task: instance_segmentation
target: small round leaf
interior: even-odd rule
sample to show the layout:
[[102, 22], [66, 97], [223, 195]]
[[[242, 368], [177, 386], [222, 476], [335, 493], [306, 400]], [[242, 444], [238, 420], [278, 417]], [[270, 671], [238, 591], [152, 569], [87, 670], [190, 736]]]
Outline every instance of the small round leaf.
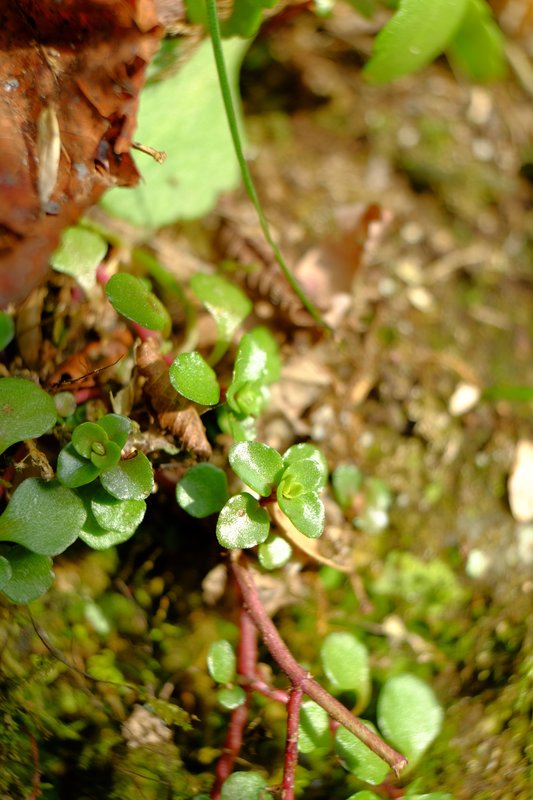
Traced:
[[[92, 448], [93, 452], [91, 453], [90, 460], [100, 471], [108, 470], [115, 466], [120, 459], [121, 452], [121, 448], [114, 442], [108, 440], [104, 445], [98, 442], [93, 444]], [[103, 448], [103, 452], [99, 451]]]
[[193, 291], [207, 309], [214, 319], [217, 327], [219, 341], [210, 359], [210, 363], [214, 363], [223, 355], [235, 331], [252, 309], [252, 304], [248, 297], [237, 287], [233, 285], [220, 276], [198, 273], [191, 278], [190, 285]]
[[228, 640], [219, 640], [212, 643], [209, 649], [207, 660], [208, 671], [213, 680], [219, 683], [230, 683], [234, 680], [236, 672], [236, 657], [234, 649]]
[[267, 783], [263, 777], [259, 773], [251, 772], [235, 772], [227, 778], [222, 787], [220, 798], [223, 800], [267, 800], [268, 795], [266, 791]]
[[271, 534], [265, 542], [259, 545], [258, 552], [258, 560], [263, 568], [269, 570], [273, 570], [284, 566], [288, 561], [292, 554], [292, 549], [290, 544], [283, 537]]
[[31, 381], [20, 378], [0, 378], [0, 453], [4, 452], [9, 446], [16, 442], [39, 437], [51, 429], [56, 422], [57, 415], [53, 398], [42, 389]]
[[162, 331], [165, 336], [170, 331], [171, 325], [169, 314], [161, 302], [146, 286], [142, 280], [128, 273], [117, 273], [110, 278], [106, 285], [105, 291], [109, 300], [115, 309], [125, 317], [150, 330]]
[[[350, 796], [347, 800], [381, 800], [381, 798], [373, 792], [368, 790], [363, 790]], [[452, 800], [452, 798], [449, 799]]]
[[203, 518], [220, 511], [228, 499], [227, 480], [225, 473], [214, 465], [207, 463], [192, 466], [176, 486], [176, 495], [177, 501], [181, 508], [195, 518]]
[[265, 509], [260, 506], [257, 500], [248, 493], [244, 492], [231, 498], [222, 509], [217, 522], [216, 535], [221, 546], [228, 548], [245, 548], [252, 547], [265, 541], [268, 535], [270, 526], [269, 516]]
[[350, 633], [346, 632], [336, 632], [328, 635], [323, 641], [320, 652], [323, 670], [337, 691], [355, 691], [363, 704], [366, 704], [370, 691], [370, 672], [367, 648]]
[[332, 482], [334, 495], [337, 502], [342, 509], [348, 509], [353, 504], [354, 498], [361, 488], [363, 480], [363, 475], [357, 466], [350, 464], [340, 464], [334, 471], [332, 475]]
[[411, 768], [418, 762], [423, 754], [439, 733], [442, 725], [443, 711], [434, 693], [430, 687], [414, 675], [402, 674], [390, 678], [384, 685], [378, 698], [377, 711], [378, 724], [384, 735], [391, 744], [405, 755]]
[[280, 483], [280, 490], [285, 497], [296, 497], [307, 492], [315, 492], [321, 489], [324, 484], [324, 475], [321, 464], [314, 460], [308, 459], [302, 459], [294, 462], [287, 467], [283, 473], [283, 477]]
[[[72, 434], [72, 444], [77, 453], [88, 460], [94, 452], [105, 453], [105, 445], [109, 440], [106, 432], [97, 424], [90, 422], [84, 422], [76, 427]], [[102, 449], [93, 450], [93, 445], [101, 445]]]
[[312, 700], [304, 700], [301, 706], [299, 724], [298, 749], [301, 753], [309, 753], [318, 748], [322, 748], [328, 746], [330, 740], [329, 735], [329, 717], [327, 712], [320, 706]]
[[113, 468], [101, 473], [100, 479], [104, 489], [116, 498], [125, 500], [129, 499], [138, 500], [146, 499], [153, 492], [154, 482], [153, 470], [149, 460], [142, 452], [138, 452], [134, 457], [122, 460]]
[[246, 693], [239, 685], [234, 687], [218, 689], [217, 696], [218, 703], [224, 708], [228, 710], [232, 710], [244, 704], [246, 700]]
[[179, 354], [174, 360], [169, 370], [170, 381], [175, 390], [188, 399], [202, 405], [216, 405], [220, 398], [220, 389], [215, 372], [207, 363], [200, 353], [195, 351]]
[[29, 551], [23, 547], [15, 547], [6, 554], [6, 559], [9, 563], [11, 570], [11, 577], [8, 583], [3, 586], [1, 591], [14, 603], [27, 604], [40, 597], [49, 589], [53, 582], [54, 575], [52, 571], [52, 559]]
[[277, 451], [265, 444], [258, 442], [242, 442], [233, 446], [229, 453], [229, 461], [232, 468], [241, 480], [256, 492], [265, 497], [269, 496], [281, 477], [283, 470], [282, 458]]
[[122, 450], [132, 429], [132, 423], [128, 418], [122, 415], [113, 413], [109, 413], [100, 418], [96, 424], [104, 430], [111, 441], [113, 441]]
[[302, 494], [294, 498], [288, 498], [283, 495], [282, 490], [282, 483], [278, 487], [277, 496], [278, 504], [283, 512], [297, 529], [306, 536], [310, 538], [316, 538], [320, 537], [324, 529], [325, 521], [325, 512], [323, 504], [316, 492], [310, 492]]
[[59, 453], [57, 465], [57, 479], [65, 486], [71, 488], [76, 488], [88, 484], [98, 477], [100, 470], [89, 460], [78, 454], [70, 442]]
[[310, 443], [300, 443], [290, 447], [285, 453], [283, 457], [283, 461], [286, 468], [295, 463], [302, 460], [309, 460], [316, 463], [321, 474], [321, 487], [325, 486], [328, 476], [328, 467], [325, 457], [320, 449]]
[[36, 478], [28, 478], [19, 485], [13, 494], [7, 507], [0, 518], [0, 540], [14, 542], [23, 546], [35, 553], [42, 555], [54, 556], [64, 551], [78, 536], [86, 517], [86, 513], [82, 502], [76, 494], [55, 481], [46, 482]]
[[131, 533], [137, 529], [144, 517], [146, 509], [146, 504], [144, 500], [119, 500], [111, 496], [101, 487], [97, 487], [91, 501], [91, 510], [98, 524], [104, 529], [127, 533]]
[[90, 231], [78, 226], [74, 226], [63, 231], [59, 247], [55, 250], [50, 259], [50, 263], [56, 271], [69, 275], [77, 280], [85, 290], [90, 289], [96, 284], [96, 269], [106, 254], [109, 244], [97, 233]]
[[[335, 736], [335, 751], [342, 761], [344, 767], [361, 780], [372, 785], [378, 785], [383, 782], [390, 770], [389, 766], [378, 756], [374, 753], [359, 739], [343, 727], [338, 727]], [[362, 720], [367, 727], [376, 733], [375, 727], [369, 722]]]

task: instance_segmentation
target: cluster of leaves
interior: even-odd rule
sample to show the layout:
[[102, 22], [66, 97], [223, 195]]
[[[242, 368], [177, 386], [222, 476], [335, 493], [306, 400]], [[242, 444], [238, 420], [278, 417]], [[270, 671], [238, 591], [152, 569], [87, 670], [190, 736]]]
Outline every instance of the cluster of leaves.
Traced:
[[[400, 672], [385, 680], [379, 691], [373, 715], [379, 729], [387, 741], [406, 755], [409, 761], [408, 772], [412, 772], [441, 730], [443, 715], [442, 709], [432, 690], [416, 676]], [[332, 749], [346, 771], [366, 785], [377, 786], [385, 780], [390, 770], [389, 766], [356, 737], [342, 726], [332, 730], [327, 712], [313, 700], [307, 699], [301, 705], [298, 738], [298, 751], [306, 757], [323, 759]], [[320, 655], [322, 670], [333, 694], [356, 697], [355, 713], [359, 714], [369, 708], [372, 695], [372, 677], [368, 650], [360, 640], [349, 632], [336, 632], [326, 636], [321, 644]], [[232, 710], [245, 702], [246, 694], [237, 683], [236, 658], [231, 644], [226, 640], [216, 640], [210, 647], [207, 661], [209, 674], [218, 686], [217, 699], [223, 709]], [[239, 797], [259, 798], [258, 790], [267, 786], [263, 776], [256, 772], [245, 773], [241, 772], [234, 775], [233, 779], [242, 792]], [[367, 789], [350, 796], [349, 800], [373, 800], [379, 796]], [[451, 800], [449, 795], [442, 793], [424, 794], [426, 800]], [[415, 782], [405, 796], [418, 799]], [[370, 720], [362, 720], [369, 729], [377, 733], [376, 725]]]
[[270, 518], [267, 508], [270, 503], [275, 502], [298, 531], [310, 538], [317, 538], [323, 533], [325, 516], [324, 507], [319, 495], [327, 480], [328, 472], [324, 457], [317, 447], [307, 443], [294, 445], [282, 456], [273, 448], [260, 442], [238, 442], [229, 451], [229, 462], [234, 472], [258, 497], [245, 490], [229, 498], [225, 473], [214, 465], [202, 464], [191, 468], [177, 486], [176, 495], [179, 505], [191, 515], [202, 518], [220, 511], [215, 530], [219, 543], [228, 549], [259, 547], [259, 559], [264, 568], [273, 569], [285, 564], [291, 555], [290, 545], [279, 535], [270, 535]]
[[357, 466], [352, 464], [342, 464], [335, 468], [332, 475], [332, 486], [335, 499], [355, 527], [367, 533], [379, 533], [387, 527], [389, 520], [389, 511], [392, 501], [391, 491], [387, 483], [381, 479], [371, 476], [365, 476]]

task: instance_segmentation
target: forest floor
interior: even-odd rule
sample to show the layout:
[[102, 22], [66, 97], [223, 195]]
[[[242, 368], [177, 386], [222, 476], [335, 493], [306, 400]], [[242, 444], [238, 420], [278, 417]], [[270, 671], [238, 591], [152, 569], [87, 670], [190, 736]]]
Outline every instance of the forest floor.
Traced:
[[[442, 62], [387, 87], [369, 87], [361, 81], [359, 54], [367, 47], [367, 36], [340, 13], [323, 22], [304, 15], [285, 27], [264, 32], [248, 54], [243, 75], [243, 96], [253, 175], [285, 255], [335, 331], [332, 337], [322, 335], [287, 297], [265, 254], [263, 284], [251, 290], [255, 317], [277, 331], [285, 367], [260, 424], [259, 439], [282, 450], [297, 441], [311, 440], [321, 447], [331, 467], [356, 464], [367, 479], [378, 478], [387, 502], [360, 492], [357, 529], [329, 502], [327, 529], [316, 550], [301, 553], [296, 567], [271, 579], [272, 606], [281, 632], [301, 661], [317, 671], [317, 644], [328, 631], [348, 629], [365, 636], [377, 682], [392, 671], [414, 671], [431, 683], [446, 712], [443, 731], [415, 773], [421, 791], [450, 792], [456, 800], [530, 800], [533, 753], [530, 726], [533, 698], [533, 592], [532, 455], [521, 442], [533, 442], [532, 101], [515, 74], [493, 88], [467, 85]], [[189, 790], [206, 791], [226, 726], [204, 666], [208, 644], [220, 636], [236, 639], [230, 600], [211, 601], [220, 555], [212, 530], [186, 519], [162, 484], [144, 526], [119, 552], [89, 553], [80, 545], [57, 561], [55, 587], [32, 611], [51, 652], [35, 634], [25, 611], [2, 611], [6, 637], [3, 653], [6, 726], [0, 744], [13, 775], [0, 777], [0, 798], [25, 797], [36, 770], [43, 770], [43, 798], [79, 798], [186, 797]], [[152, 244], [165, 264], [176, 264], [179, 279], [201, 262], [265, 252], [247, 199], [241, 190], [224, 197], [219, 208], [204, 220], [161, 231]], [[192, 732], [176, 731], [176, 749], [157, 752], [125, 747], [122, 727], [139, 696], [129, 687], [91, 681], [85, 673], [119, 683], [147, 686], [165, 702], [169, 697], [197, 718]], [[241, 762], [269, 768], [281, 760], [281, 713], [260, 705]], [[341, 773], [309, 764], [305, 798], [344, 800], [348, 793]], [[58, 654], [84, 672], [75, 672], [56, 658]], [[223, 219], [225, 236], [213, 237]]]

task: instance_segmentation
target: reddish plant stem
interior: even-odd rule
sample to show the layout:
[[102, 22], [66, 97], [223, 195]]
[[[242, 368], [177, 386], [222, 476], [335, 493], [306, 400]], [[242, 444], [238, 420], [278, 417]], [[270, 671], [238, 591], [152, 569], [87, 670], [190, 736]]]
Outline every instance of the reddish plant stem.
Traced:
[[243, 683], [244, 688], [248, 688], [270, 699], [281, 703], [287, 705], [289, 701], [289, 693], [284, 690], [272, 687], [269, 686], [263, 679], [255, 677], [257, 678], [246, 679]]
[[298, 761], [298, 744], [299, 722], [300, 710], [303, 697], [303, 690], [302, 686], [293, 686], [290, 691], [287, 709], [287, 735], [285, 747], [283, 777], [282, 785], [281, 800], [294, 800], [294, 796], [295, 774]]
[[388, 745], [377, 735], [370, 730], [344, 706], [307, 673], [295, 660], [268, 615], [261, 601], [250, 571], [247, 566], [242, 566], [235, 557], [231, 565], [234, 574], [244, 599], [246, 610], [261, 634], [267, 648], [276, 662], [289, 678], [293, 687], [300, 687], [303, 692], [326, 710], [331, 717], [339, 722], [362, 741], [370, 749], [389, 764], [397, 776], [407, 764], [407, 759]]
[[34, 764], [34, 773], [32, 781], [32, 789], [31, 793], [26, 800], [36, 800], [42, 795], [41, 784], [41, 772], [39, 762], [39, 752], [36, 738], [30, 733], [30, 739], [32, 759]]
[[[232, 711], [222, 754], [217, 763], [215, 771], [215, 782], [210, 795], [211, 800], [219, 800], [223, 783], [229, 776], [233, 769], [235, 761], [241, 750], [245, 727], [248, 718], [251, 688], [249, 684], [244, 685], [247, 695], [245, 703]], [[238, 673], [245, 676], [250, 675], [255, 675], [257, 660], [257, 630], [253, 622], [243, 607], [240, 613], [240, 636], [237, 669]]]

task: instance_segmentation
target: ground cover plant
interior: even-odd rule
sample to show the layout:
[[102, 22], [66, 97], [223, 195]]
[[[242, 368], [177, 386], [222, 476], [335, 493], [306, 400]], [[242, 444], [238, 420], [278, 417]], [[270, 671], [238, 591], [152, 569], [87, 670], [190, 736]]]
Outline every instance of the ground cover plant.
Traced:
[[[411, 74], [444, 52], [462, 81], [505, 77], [504, 39], [483, 2], [435, 2], [427, 15], [416, 0], [404, 0], [392, 11], [379, 3], [299, 12], [237, 4], [221, 21], [213, 1], [187, 6], [191, 54], [170, 25], [141, 105], [138, 148], [154, 158], [139, 189], [115, 189], [103, 198], [103, 208], [66, 230], [50, 260], [56, 275], [0, 318], [4, 363], [0, 386], [3, 512], [0, 518], [0, 590], [6, 598], [4, 659], [6, 726], [0, 745], [9, 767], [0, 784], [8, 797], [65, 797], [92, 775], [83, 797], [194, 797], [199, 798], [402, 797], [440, 799], [487, 796], [478, 762], [470, 783], [450, 763], [472, 750], [459, 714], [463, 695], [479, 696], [501, 748], [515, 797], [527, 790], [525, 733], [530, 675], [526, 635], [527, 581], [500, 584], [516, 599], [512, 615], [501, 594], [486, 595], [470, 581], [490, 575], [490, 559], [481, 540], [445, 539], [454, 471], [434, 467], [438, 458], [452, 466], [461, 448], [479, 470], [492, 463], [486, 419], [470, 415], [481, 399], [505, 419], [496, 403], [532, 399], [528, 385], [512, 386], [495, 358], [483, 380], [430, 332], [433, 351], [416, 357], [440, 364], [439, 389], [428, 394], [438, 407], [455, 371], [463, 379], [444, 412], [425, 408], [418, 385], [407, 391], [388, 373], [398, 352], [406, 365], [401, 316], [435, 313], [430, 292], [407, 257], [376, 285], [364, 271], [388, 216], [375, 197], [335, 242], [322, 233], [322, 252], [290, 269], [268, 219], [277, 215], [259, 164], [256, 172], [267, 194], [267, 216], [246, 160], [234, 89], [240, 62], [265, 15], [265, 32], [249, 53], [248, 77], [266, 63], [304, 59], [305, 48], [272, 56], [269, 26], [335, 44], [346, 13], [368, 28], [361, 92]], [[465, 242], [482, 211], [511, 193], [493, 174], [476, 174], [470, 200], [458, 200], [447, 187], [446, 131], [431, 114], [419, 124], [429, 154], [395, 153], [398, 168], [418, 192], [431, 190], [460, 222], [452, 243]], [[507, 557], [519, 576], [528, 559], [530, 512], [512, 490], [527, 466], [510, 464], [509, 511], [494, 457], [497, 513], [517, 522], [516, 539]], [[230, 211], [179, 232], [173, 222], [201, 217], [239, 178], [258, 217], [259, 237], [239, 230]], [[380, 160], [391, 146], [386, 113], [366, 119]], [[58, 151], [54, 125], [48, 125], [38, 162], [53, 174]], [[422, 533], [419, 547], [411, 536], [429, 512], [442, 513], [437, 541]], [[321, 125], [331, 134], [348, 109], [340, 93]], [[53, 214], [55, 183], [37, 183], [41, 212]], [[316, 123], [320, 118], [320, 79], [305, 68]], [[462, 441], [469, 424], [475, 431], [478, 462]], [[345, 281], [344, 291], [329, 282], [320, 259]], [[494, 287], [479, 280], [469, 308]], [[369, 360], [366, 375], [353, 370], [356, 351]], [[337, 62], [319, 48], [313, 56], [320, 67]], [[189, 268], [175, 268], [175, 252], [189, 254]], [[397, 317], [387, 306], [398, 298], [409, 300]], [[405, 245], [422, 241], [404, 224]], [[480, 95], [472, 114], [478, 119], [488, 95]], [[512, 406], [516, 429], [528, 424]], [[480, 723], [473, 726], [472, 740], [488, 731]], [[527, 257], [527, 245], [518, 235], [520, 258]], [[176, 234], [191, 243], [176, 252]], [[177, 106], [163, 123], [159, 109]], [[191, 164], [183, 171], [183, 152], [191, 153]]]

